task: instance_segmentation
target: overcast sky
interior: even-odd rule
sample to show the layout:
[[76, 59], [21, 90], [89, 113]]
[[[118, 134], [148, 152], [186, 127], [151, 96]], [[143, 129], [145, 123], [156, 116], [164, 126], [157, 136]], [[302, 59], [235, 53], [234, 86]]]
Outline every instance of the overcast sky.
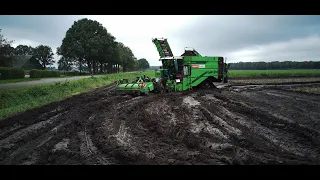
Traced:
[[251, 61], [283, 61], [287, 60], [298, 61], [312, 60], [316, 61], [320, 60], [320, 16], [213, 16], [189, 16], [185, 15], [181, 16], [162, 16], [148, 15], [124, 16], [126, 15], [114, 16], [109, 15], [101, 16], [39, 16], [8, 16], [2, 15], [0, 18], [0, 27], [4, 36], [11, 40], [15, 40], [14, 46], [21, 44], [35, 46], [42, 44], [51, 46], [54, 52], [61, 43], [66, 32], [75, 21], [85, 17], [91, 19], [99, 21], [119, 41], [130, 47], [137, 58], [145, 58], [149, 61], [150, 65], [159, 65], [159, 56], [154, 45], [152, 43], [151, 38], [160, 37], [168, 38], [168, 40], [174, 55], [178, 56], [182, 54], [185, 47], [193, 47], [204, 56], [222, 56], [227, 57], [228, 62]]

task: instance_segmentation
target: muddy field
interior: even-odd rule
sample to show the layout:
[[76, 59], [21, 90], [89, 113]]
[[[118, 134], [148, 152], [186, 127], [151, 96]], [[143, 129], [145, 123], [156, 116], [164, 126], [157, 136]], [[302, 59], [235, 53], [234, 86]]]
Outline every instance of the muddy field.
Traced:
[[[294, 89], [299, 86], [308, 86], [304, 85], [262, 86], [229, 86], [216, 90], [205, 90], [190, 92], [134, 97], [127, 95], [118, 95], [114, 90], [114, 86], [109, 86], [56, 103], [51, 104], [38, 109], [26, 112], [0, 121], [0, 164], [99, 164], [103, 165], [116, 164], [212, 164], [216, 165], [245, 164], [320, 164], [320, 95], [295, 92]], [[320, 87], [320, 84], [314, 83], [310, 86]]]

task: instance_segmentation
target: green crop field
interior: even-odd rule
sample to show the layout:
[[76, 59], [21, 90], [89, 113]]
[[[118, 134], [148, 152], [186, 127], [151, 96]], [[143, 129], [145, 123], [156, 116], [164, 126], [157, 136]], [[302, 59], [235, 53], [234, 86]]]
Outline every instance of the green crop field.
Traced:
[[316, 70], [310, 69], [312, 70], [229, 70], [229, 76], [231, 79], [244, 78], [277, 78], [296, 77], [320, 77], [320, 70], [314, 69]]

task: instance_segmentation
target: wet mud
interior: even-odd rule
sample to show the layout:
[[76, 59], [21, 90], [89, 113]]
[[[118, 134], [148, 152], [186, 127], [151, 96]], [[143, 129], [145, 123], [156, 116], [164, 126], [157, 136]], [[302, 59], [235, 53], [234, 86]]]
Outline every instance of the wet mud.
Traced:
[[21, 164], [25, 165], [38, 164], [52, 165], [57, 164], [121, 165], [128, 164], [181, 164], [185, 165], [200, 164], [215, 165], [278, 164], [320, 164], [320, 95], [315, 95], [290, 91], [289, 85], [285, 86], [228, 86], [213, 90], [201, 90], [160, 95], [153, 94], [146, 96], [121, 95], [116, 92], [113, 84], [91, 92], [78, 95], [65, 100], [47, 105], [40, 108], [21, 113], [0, 121], [0, 164]]

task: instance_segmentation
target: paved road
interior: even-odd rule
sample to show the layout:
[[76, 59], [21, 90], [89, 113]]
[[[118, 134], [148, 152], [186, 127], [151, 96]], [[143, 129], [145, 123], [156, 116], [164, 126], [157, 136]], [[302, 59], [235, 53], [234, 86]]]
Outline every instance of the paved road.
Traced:
[[45, 78], [38, 80], [32, 81], [20, 82], [14, 83], [0, 84], [0, 89], [4, 89], [15, 88], [29, 86], [44, 84], [48, 84], [60, 82], [69, 80], [76, 80], [84, 78], [88, 78], [92, 76], [72, 76], [74, 77], [62, 78]]
[[[0, 84], [0, 89], [6, 89], [17, 88], [21, 87], [37, 85], [46, 84], [50, 84], [64, 81], [69, 80], [76, 80], [84, 78], [88, 78], [92, 76], [72, 76], [74, 77], [62, 78], [45, 78], [38, 80], [31, 81], [21, 82], [14, 83]], [[29, 75], [25, 75], [25, 78], [29, 78], [31, 76]], [[96, 77], [101, 76], [105, 76], [103, 75], [93, 75]], [[127, 72], [130, 73], [140, 73], [138, 72]]]

